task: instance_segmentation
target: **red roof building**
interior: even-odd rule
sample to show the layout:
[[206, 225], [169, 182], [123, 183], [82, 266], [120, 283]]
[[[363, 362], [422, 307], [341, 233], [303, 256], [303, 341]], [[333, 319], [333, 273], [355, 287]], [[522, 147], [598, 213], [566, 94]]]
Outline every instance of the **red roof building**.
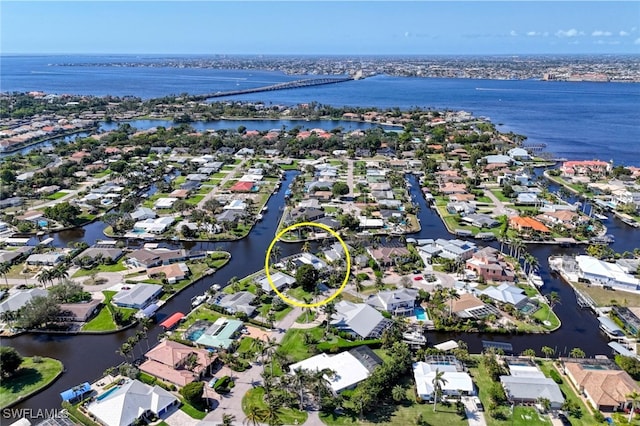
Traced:
[[162, 327], [166, 330], [172, 329], [174, 327], [186, 316], [184, 314], [180, 312], [176, 312], [159, 324]]
[[230, 188], [230, 191], [235, 192], [251, 192], [252, 189], [254, 185], [254, 183], [249, 181], [239, 181]]

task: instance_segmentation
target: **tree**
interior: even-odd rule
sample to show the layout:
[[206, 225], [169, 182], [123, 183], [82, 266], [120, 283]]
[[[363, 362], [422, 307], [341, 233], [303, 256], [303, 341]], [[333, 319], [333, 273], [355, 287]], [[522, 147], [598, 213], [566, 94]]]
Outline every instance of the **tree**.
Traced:
[[22, 357], [15, 348], [8, 346], [0, 346], [0, 376], [5, 377], [9, 377], [13, 375], [19, 368], [23, 361]]
[[522, 351], [521, 356], [524, 356], [529, 357], [533, 359], [534, 358], [536, 354], [534, 349], [530, 348], [529, 348]]
[[541, 352], [545, 355], [545, 358], [549, 358], [551, 356], [555, 353], [555, 350], [552, 348], [548, 346], [544, 346], [541, 348]]
[[186, 385], [180, 390], [180, 394], [192, 405], [197, 406], [201, 406], [203, 402], [203, 396], [204, 382], [193, 382]]
[[53, 299], [48, 297], [36, 296], [31, 300], [21, 309], [17, 324], [20, 327], [26, 329], [31, 329], [38, 328], [51, 322], [60, 312], [60, 308]]
[[569, 356], [573, 358], [584, 358], [586, 355], [584, 351], [581, 348], [575, 347], [570, 352]]
[[49, 296], [59, 303], [78, 303], [90, 299], [91, 297], [90, 293], [84, 291], [83, 286], [71, 280], [65, 280], [49, 289]]
[[76, 206], [72, 205], [67, 202], [63, 202], [52, 206], [44, 208], [44, 214], [46, 217], [59, 222], [66, 226], [73, 225], [76, 221], [81, 212]]
[[312, 265], [304, 264], [297, 269], [295, 277], [298, 285], [302, 286], [305, 290], [309, 291], [313, 291], [315, 289], [318, 278], [318, 272]]
[[635, 411], [638, 406], [639, 406], [640, 402], [640, 395], [637, 391], [633, 391], [632, 393], [626, 395], [626, 397], [631, 404], [629, 416], [628, 423], [631, 424], [634, 417]]
[[561, 304], [561, 299], [558, 293], [554, 291], [553, 291], [547, 296], [547, 300], [549, 307], [549, 309], [547, 317], [547, 322], [549, 318], [551, 313], [551, 312], [556, 305]]
[[433, 411], [436, 412], [436, 406], [438, 398], [442, 391], [442, 386], [446, 384], [447, 380], [444, 377], [444, 371], [441, 371], [437, 368], [436, 368], [434, 377], [432, 381], [433, 389], [433, 396], [434, 402]]
[[337, 313], [337, 310], [333, 301], [329, 302], [325, 305], [324, 311], [326, 315], [326, 332], [328, 332], [331, 324], [331, 319], [333, 314]]
[[248, 426], [259, 426], [259, 424], [265, 420], [267, 415], [266, 410], [257, 405], [251, 405], [248, 409], [246, 413], [246, 417], [244, 421], [243, 420], [243, 425]]
[[305, 253], [308, 253], [310, 250], [310, 243], [309, 241], [305, 241], [302, 246], [301, 251]]
[[236, 418], [234, 415], [228, 414], [223, 414], [222, 422], [216, 425], [219, 426], [233, 426], [233, 422], [234, 422]]
[[394, 401], [399, 403], [403, 401], [406, 397], [406, 392], [403, 386], [399, 384], [396, 384], [392, 389], [392, 390], [391, 394]]
[[337, 198], [343, 195], [345, 195], [349, 193], [349, 188], [347, 184], [343, 182], [339, 181], [338, 181], [333, 184], [332, 191], [333, 196]]
[[4, 263], [0, 263], [0, 275], [2, 275], [5, 281], [6, 287], [9, 288], [9, 286], [7, 278], [7, 274], [10, 270], [12, 265], [8, 262], [2, 262]]

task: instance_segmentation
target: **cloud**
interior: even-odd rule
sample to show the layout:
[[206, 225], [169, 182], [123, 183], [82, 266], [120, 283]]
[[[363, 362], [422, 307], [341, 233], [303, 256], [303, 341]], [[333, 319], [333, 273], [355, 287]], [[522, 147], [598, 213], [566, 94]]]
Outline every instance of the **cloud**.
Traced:
[[575, 37], [580, 35], [584, 35], [584, 32], [580, 31], [580, 32], [574, 28], [567, 30], [559, 30], [554, 34], [558, 37]]
[[634, 44], [636, 45], [640, 45], [640, 38], [638, 38], [634, 40]]
[[541, 35], [541, 33], [534, 31], [530, 31], [525, 34], [528, 36], [537, 36]]
[[510, 33], [511, 36], [518, 36], [518, 34], [515, 30], [511, 30]]
[[630, 34], [630, 33], [623, 30], [619, 31], [619, 36], [623, 37], [631, 35]]
[[607, 37], [612, 35], [613, 34], [609, 31], [595, 30], [597, 31], [593, 31], [591, 35], [595, 37], [603, 37], [601, 36]]

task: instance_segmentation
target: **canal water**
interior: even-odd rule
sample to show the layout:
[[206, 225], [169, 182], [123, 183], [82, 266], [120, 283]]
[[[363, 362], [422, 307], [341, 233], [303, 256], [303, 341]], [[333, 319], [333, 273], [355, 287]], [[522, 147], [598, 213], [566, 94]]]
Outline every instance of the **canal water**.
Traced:
[[[556, 332], [545, 335], [490, 335], [462, 333], [429, 333], [428, 337], [431, 343], [438, 343], [449, 339], [462, 340], [468, 343], [471, 352], [481, 352], [483, 339], [510, 342], [516, 353], [531, 347], [539, 353], [542, 346], [554, 347], [559, 355], [566, 355], [574, 346], [583, 349], [588, 356], [612, 353], [607, 345], [608, 341], [599, 330], [597, 320], [593, 314], [578, 307], [571, 287], [549, 273], [547, 258], [551, 255], [582, 252], [582, 248], [563, 248], [545, 245], [532, 245], [527, 248], [540, 261], [540, 274], [546, 283], [541, 292], [545, 294], [555, 291], [561, 296], [561, 303], [554, 309], [562, 322], [562, 327]], [[37, 409], [59, 407], [61, 401], [59, 393], [77, 384], [99, 378], [106, 369], [123, 361], [116, 352], [123, 342], [135, 333], [136, 328], [122, 332], [100, 336], [88, 335], [64, 336], [41, 334], [27, 334], [3, 340], [3, 345], [11, 345], [24, 355], [37, 355], [54, 357], [63, 361], [67, 371], [48, 389], [19, 404], [15, 407]], [[165, 304], [158, 313], [158, 322], [177, 311], [187, 313], [191, 307], [191, 298], [202, 293], [216, 282], [223, 286], [234, 276], [241, 277], [262, 269], [267, 247], [274, 236], [281, 214], [281, 207], [285, 205], [284, 193], [298, 172], [286, 172], [281, 188], [269, 199], [263, 220], [257, 223], [247, 238], [233, 242], [184, 243], [183, 248], [200, 250], [226, 250], [232, 253], [231, 261], [218, 272], [199, 281]], [[419, 216], [422, 231], [408, 236], [415, 238], [451, 238], [435, 211], [428, 207], [415, 176], [409, 175], [410, 193], [414, 202], [420, 207]], [[96, 222], [81, 229], [61, 232], [52, 235], [56, 246], [65, 246], [72, 241], [85, 241], [90, 244], [104, 237], [102, 230], [106, 226], [101, 222]], [[638, 233], [615, 219], [609, 221], [610, 232], [616, 236], [616, 242], [612, 247], [617, 251], [632, 250], [638, 241]], [[282, 245], [283, 256], [295, 253], [300, 247], [296, 244]], [[148, 332], [150, 345], [156, 341], [161, 329], [157, 325]], [[144, 339], [133, 352], [139, 355], [147, 348]], [[162, 243], [169, 247], [176, 247], [171, 243]], [[497, 247], [497, 242], [489, 243]]]

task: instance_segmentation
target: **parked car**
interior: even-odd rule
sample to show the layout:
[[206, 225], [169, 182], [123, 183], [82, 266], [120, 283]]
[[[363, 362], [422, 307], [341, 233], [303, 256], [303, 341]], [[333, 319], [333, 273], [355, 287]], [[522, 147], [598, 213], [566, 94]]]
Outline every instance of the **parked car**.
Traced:
[[561, 413], [558, 414], [558, 419], [561, 421], [564, 426], [571, 426], [571, 423], [565, 414]]
[[211, 389], [212, 388], [214, 387], [216, 382], [217, 382], [218, 378], [214, 376], [208, 383], [208, 385]]
[[473, 397], [471, 400], [475, 406], [477, 411], [483, 412], [484, 411], [484, 407], [481, 401], [478, 397]]

